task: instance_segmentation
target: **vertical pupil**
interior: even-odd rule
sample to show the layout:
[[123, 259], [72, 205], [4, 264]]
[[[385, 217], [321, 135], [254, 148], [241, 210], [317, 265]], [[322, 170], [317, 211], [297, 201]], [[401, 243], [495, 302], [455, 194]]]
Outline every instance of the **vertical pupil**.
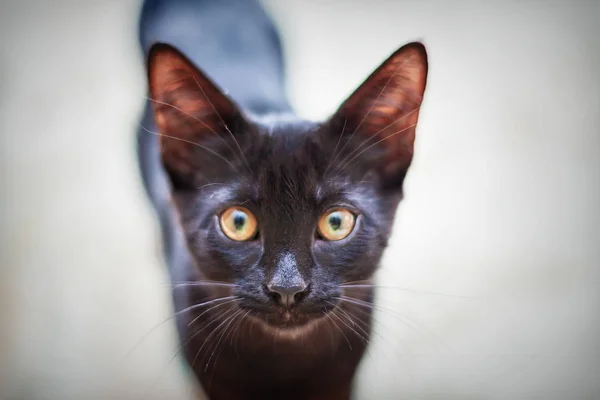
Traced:
[[342, 224], [342, 220], [339, 214], [337, 213], [333, 213], [335, 214], [330, 215], [329, 219], [329, 223], [332, 229], [335, 230], [339, 230]]
[[240, 230], [244, 227], [246, 218], [245, 214], [244, 214], [240, 212], [236, 212], [234, 215], [233, 223], [236, 230]]

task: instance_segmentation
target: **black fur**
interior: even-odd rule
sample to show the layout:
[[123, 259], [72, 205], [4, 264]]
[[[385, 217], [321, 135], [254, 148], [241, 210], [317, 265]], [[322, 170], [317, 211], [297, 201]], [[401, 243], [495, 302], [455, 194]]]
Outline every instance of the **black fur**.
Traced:
[[[291, 399], [349, 399], [354, 376], [370, 335], [370, 309], [359, 306], [372, 302], [373, 292], [368, 288], [352, 293], [358, 304], [339, 300], [349, 289], [341, 285], [353, 281], [370, 282], [386, 246], [402, 191], [402, 184], [412, 157], [412, 142], [427, 69], [425, 50], [420, 44], [408, 44], [389, 58], [326, 122], [303, 121], [295, 117], [287, 104], [283, 88], [281, 50], [272, 24], [255, 1], [215, 1], [147, 2], [141, 27], [144, 47], [149, 53], [150, 102], [140, 132], [140, 161], [147, 190], [161, 218], [167, 261], [172, 282], [202, 283], [176, 286], [173, 292], [179, 332], [186, 359], [212, 399], [286, 398]], [[213, 33], [194, 44], [184, 40], [184, 54], [167, 44], [149, 45], [152, 40], [179, 39], [156, 33], [168, 26], [160, 17], [168, 14], [171, 25], [175, 14], [163, 11], [174, 4], [195, 10], [200, 30], [214, 26]], [[251, 211], [258, 221], [259, 232], [251, 241], [234, 242], [220, 228], [219, 217], [226, 208], [241, 205]], [[329, 209], [342, 206], [356, 215], [356, 225], [350, 236], [338, 241], [326, 241], [317, 232], [317, 221]], [[287, 286], [300, 281], [307, 285], [290, 309], [281, 306], [266, 287], [275, 280]], [[237, 16], [253, 36], [249, 42], [225, 23]], [[236, 299], [225, 303], [217, 298], [236, 295]]]

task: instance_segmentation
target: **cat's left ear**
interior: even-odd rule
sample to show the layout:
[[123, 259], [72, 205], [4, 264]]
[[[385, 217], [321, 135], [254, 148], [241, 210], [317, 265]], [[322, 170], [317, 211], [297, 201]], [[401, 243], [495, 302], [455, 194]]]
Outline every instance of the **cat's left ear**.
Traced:
[[381, 175], [385, 185], [393, 187], [401, 186], [405, 175], [412, 161], [416, 127], [426, 85], [428, 67], [426, 50], [423, 44], [414, 41], [402, 47], [394, 53], [375, 70], [367, 79], [341, 106], [331, 120], [331, 130], [333, 135], [341, 136], [339, 146], [342, 150], [342, 154], [338, 155], [339, 165], [348, 166], [353, 161], [361, 158], [369, 160]]

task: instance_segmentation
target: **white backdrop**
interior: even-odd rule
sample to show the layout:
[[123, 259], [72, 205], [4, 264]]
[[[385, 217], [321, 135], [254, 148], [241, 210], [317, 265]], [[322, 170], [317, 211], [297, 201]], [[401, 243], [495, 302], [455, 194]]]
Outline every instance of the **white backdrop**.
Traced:
[[[430, 55], [429, 84], [417, 134], [416, 154], [390, 248], [379, 276], [380, 284], [407, 289], [381, 288], [372, 349], [362, 367], [357, 386], [359, 399], [600, 399], [600, 176], [600, 27], [600, 1], [522, 2], [295, 0], [265, 0], [281, 28], [285, 46], [290, 96], [299, 113], [314, 120], [326, 117], [392, 50], [415, 38], [425, 41]], [[171, 313], [164, 271], [158, 261], [158, 230], [138, 179], [134, 148], [134, 132], [144, 93], [144, 76], [136, 41], [138, 1], [0, 1], [0, 228], [0, 399], [190, 398], [180, 361], [169, 362], [177, 346], [172, 325], [164, 323], [124, 358], [141, 336]]]

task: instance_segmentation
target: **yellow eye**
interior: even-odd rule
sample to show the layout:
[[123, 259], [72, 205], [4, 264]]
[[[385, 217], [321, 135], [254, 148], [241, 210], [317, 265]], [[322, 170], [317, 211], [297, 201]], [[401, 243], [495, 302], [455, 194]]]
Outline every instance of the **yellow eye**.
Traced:
[[220, 225], [222, 230], [226, 236], [235, 241], [246, 241], [255, 237], [258, 229], [257, 221], [253, 214], [246, 208], [236, 206], [228, 209], [220, 216]]
[[355, 218], [354, 214], [347, 210], [342, 208], [336, 208], [325, 213], [320, 219], [318, 223], [318, 230], [320, 235], [327, 240], [334, 241], [343, 239], [351, 233], [355, 225]]

